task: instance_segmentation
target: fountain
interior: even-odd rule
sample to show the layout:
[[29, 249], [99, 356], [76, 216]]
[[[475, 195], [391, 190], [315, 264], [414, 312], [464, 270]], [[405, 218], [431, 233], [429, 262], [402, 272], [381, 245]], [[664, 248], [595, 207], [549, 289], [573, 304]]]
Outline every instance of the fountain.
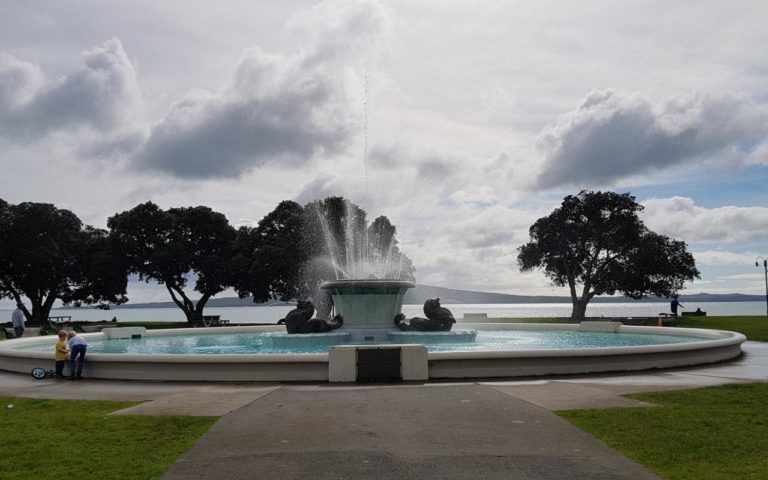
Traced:
[[[329, 235], [323, 258], [317, 257], [309, 264], [320, 267], [323, 273], [306, 281], [321, 307], [318, 318], [314, 318], [315, 307], [305, 300], [286, 316], [285, 325], [146, 330], [142, 327], [108, 328], [102, 333], [84, 334], [90, 344], [86, 376], [106, 379], [216, 381], [316, 381], [347, 382], [384, 379], [414, 380], [505, 377], [643, 370], [705, 364], [739, 357], [745, 336], [731, 332], [696, 329], [622, 325], [618, 322], [585, 322], [578, 324], [473, 323], [470, 330], [455, 329], [453, 315], [434, 298], [425, 302], [425, 318], [406, 319], [401, 311], [404, 295], [414, 285], [408, 264], [393, 242], [394, 228], [377, 218], [378, 231], [348, 213], [329, 221], [321, 229]], [[24, 373], [51, 362], [50, 354], [55, 338], [32, 337], [0, 342], [0, 369]]]
[[[406, 278], [411, 277], [409, 269], [403, 267], [406, 257], [399, 252], [394, 235], [394, 229], [384, 217], [379, 217], [372, 226], [367, 225], [364, 212], [347, 200], [333, 198], [308, 206], [313, 210], [324, 241], [321, 256], [311, 259], [308, 265], [330, 267], [315, 278], [307, 278], [304, 283], [319, 283], [315, 296], [319, 302], [318, 318], [311, 318], [314, 305], [304, 300], [282, 321], [287, 325], [288, 335], [272, 335], [272, 345], [299, 346], [304, 342], [315, 344], [325, 338], [329, 345], [347, 344], [424, 343], [428, 340], [453, 343], [474, 341], [476, 331], [450, 332], [455, 320], [449, 310], [440, 306], [439, 299], [428, 299], [424, 307], [425, 318], [417, 317], [407, 320], [401, 311], [405, 292], [416, 285]], [[331, 273], [335, 278], [328, 280]]]

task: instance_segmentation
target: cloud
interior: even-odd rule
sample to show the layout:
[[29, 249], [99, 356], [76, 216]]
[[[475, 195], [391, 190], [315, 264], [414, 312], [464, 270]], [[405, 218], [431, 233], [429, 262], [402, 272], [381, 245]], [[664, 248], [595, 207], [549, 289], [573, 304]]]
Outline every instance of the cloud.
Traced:
[[709, 209], [697, 206], [691, 198], [683, 197], [650, 199], [642, 202], [645, 207], [642, 217], [647, 226], [652, 230], [676, 238], [681, 238], [689, 242], [721, 242], [730, 243], [743, 242], [765, 238], [765, 226], [768, 222], [768, 207], [746, 207], [726, 206]]
[[82, 53], [83, 65], [73, 73], [54, 81], [47, 80], [39, 67], [6, 54], [0, 55], [0, 134], [13, 138], [39, 139], [56, 132], [70, 132], [83, 128], [109, 133], [119, 130], [135, 120], [142, 107], [142, 94], [137, 82], [135, 70], [118, 39], [112, 38], [101, 45]]
[[379, 5], [369, 2], [326, 2], [294, 18], [289, 24], [290, 32], [301, 32], [306, 39], [305, 48], [297, 53], [268, 53], [259, 48], [248, 49], [241, 58], [229, 85], [220, 92], [193, 91], [173, 105], [167, 116], [153, 126], [149, 139], [137, 156], [137, 166], [163, 171], [182, 178], [234, 178], [268, 163], [295, 167], [304, 165], [319, 155], [331, 156], [345, 150], [359, 129], [359, 113], [362, 107], [360, 80], [351, 65], [357, 61], [359, 48], [366, 38], [381, 28]]
[[44, 81], [44, 75], [42, 71], [39, 67], [28, 62], [21, 61], [10, 55], [4, 53], [0, 53], [0, 112], [7, 115], [11, 112], [23, 108], [23, 105], [28, 104], [34, 95], [39, 91]]
[[536, 149], [543, 154], [542, 171], [538, 179], [539, 187], [553, 187], [563, 185], [593, 186], [607, 184], [630, 175], [653, 172], [691, 161], [721, 157], [744, 159], [766, 142], [765, 128], [768, 123], [768, 114], [764, 108], [739, 97], [694, 95], [673, 99], [658, 109], [642, 96], [617, 90], [592, 90], [578, 108], [559, 117], [555, 123], [543, 129], [536, 141]]
[[[320, 175], [301, 187], [294, 199], [297, 203], [304, 204], [334, 196], [343, 196], [349, 198], [351, 197], [347, 184], [337, 177], [328, 175]], [[352, 202], [357, 201], [356, 198]]]

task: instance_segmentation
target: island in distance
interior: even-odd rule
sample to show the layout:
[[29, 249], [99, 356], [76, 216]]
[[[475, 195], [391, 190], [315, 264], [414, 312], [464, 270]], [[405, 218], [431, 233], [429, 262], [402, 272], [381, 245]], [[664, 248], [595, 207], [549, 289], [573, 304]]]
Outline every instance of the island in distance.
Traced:
[[[403, 304], [414, 305], [423, 304], [426, 299], [439, 297], [442, 304], [523, 304], [572, 303], [569, 296], [527, 296], [453, 289], [424, 285], [418, 285], [406, 293]], [[683, 293], [680, 297], [688, 302], [698, 303], [713, 302], [742, 302], [761, 301], [765, 300], [765, 296], [761, 295], [729, 294], [714, 294], [700, 293], [687, 295]], [[295, 301], [284, 302], [277, 300], [272, 300], [262, 303], [253, 303], [250, 298], [224, 297], [210, 299], [206, 307], [250, 307], [294, 305]], [[622, 296], [596, 297], [591, 302], [602, 303], [659, 302], [668, 299], [653, 297], [637, 300]], [[118, 306], [110, 305], [112, 309], [140, 308], [178, 308], [172, 301], [167, 302], [129, 303]]]

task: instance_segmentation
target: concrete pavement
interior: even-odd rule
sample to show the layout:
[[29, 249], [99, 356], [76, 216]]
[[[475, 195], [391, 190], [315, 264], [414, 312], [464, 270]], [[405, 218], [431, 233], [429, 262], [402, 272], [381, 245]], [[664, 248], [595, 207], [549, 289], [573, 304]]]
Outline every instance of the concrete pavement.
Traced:
[[365, 478], [410, 479], [534, 479], [563, 480], [576, 478], [641, 480], [658, 478], [650, 472], [547, 410], [478, 384], [449, 384], [431, 386], [311, 387], [283, 387], [222, 418], [162, 476], [167, 480], [185, 480], [211, 478], [242, 479], [276, 479], [311, 478], [319, 480]]
[[143, 404], [114, 414], [211, 415], [223, 417], [165, 474], [165, 479], [222, 478], [296, 478], [306, 476], [323, 479], [371, 477], [376, 478], [497, 478], [558, 479], [562, 478], [623, 479], [657, 478], [651, 473], [548, 411], [562, 409], [620, 407], [643, 407], [647, 404], [622, 397], [626, 393], [703, 387], [728, 383], [768, 381], [768, 343], [746, 342], [742, 358], [717, 365], [633, 374], [454, 382], [438, 382], [377, 385], [222, 383], [168, 383], [90, 380], [78, 382], [33, 379], [23, 375], [0, 372], [0, 395], [46, 398], [141, 400]]

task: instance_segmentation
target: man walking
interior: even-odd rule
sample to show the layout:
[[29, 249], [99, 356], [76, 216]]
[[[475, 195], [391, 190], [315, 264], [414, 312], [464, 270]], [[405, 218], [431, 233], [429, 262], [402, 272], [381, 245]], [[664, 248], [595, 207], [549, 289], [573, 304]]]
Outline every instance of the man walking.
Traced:
[[672, 298], [671, 305], [671, 310], [674, 317], [677, 318], [678, 316], [678, 307], [683, 307], [683, 305], [679, 303], [678, 298], [679, 297], [675, 296], [673, 297]]
[[12, 325], [14, 329], [14, 333], [16, 338], [22, 338], [25, 328], [25, 318], [24, 313], [22, 310], [23, 304], [19, 301], [16, 308], [12, 314]]

